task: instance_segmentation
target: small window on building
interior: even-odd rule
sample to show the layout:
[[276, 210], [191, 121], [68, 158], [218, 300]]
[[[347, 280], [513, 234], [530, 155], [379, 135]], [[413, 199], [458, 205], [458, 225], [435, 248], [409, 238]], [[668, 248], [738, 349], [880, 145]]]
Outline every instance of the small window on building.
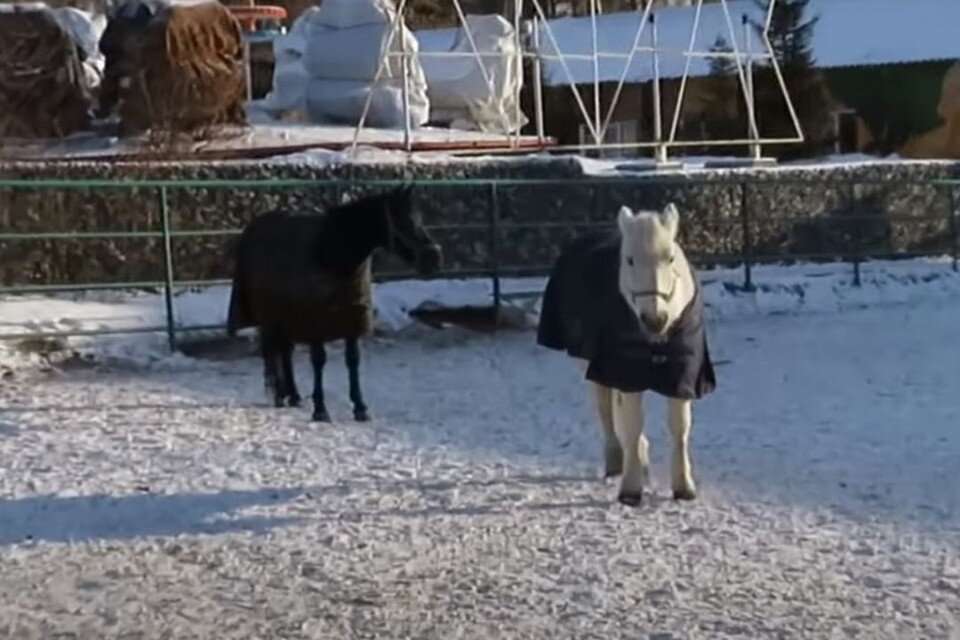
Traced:
[[859, 151], [859, 127], [857, 113], [851, 109], [838, 110], [834, 112], [834, 128], [835, 152], [839, 154], [852, 153]]
[[[614, 145], [622, 145], [637, 142], [637, 122], [630, 120], [610, 122], [603, 136], [603, 144]], [[613, 157], [636, 154], [636, 149], [614, 146], [607, 149], [601, 149], [599, 153], [600, 157]], [[584, 124], [579, 124], [579, 141], [581, 145], [592, 145], [596, 142], [589, 128]]]

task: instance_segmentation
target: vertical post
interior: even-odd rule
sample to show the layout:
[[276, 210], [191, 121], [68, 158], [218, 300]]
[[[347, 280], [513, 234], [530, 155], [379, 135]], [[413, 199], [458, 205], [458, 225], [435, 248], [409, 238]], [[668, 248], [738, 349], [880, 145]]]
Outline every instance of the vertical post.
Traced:
[[497, 184], [494, 180], [490, 185], [489, 245], [489, 265], [492, 279], [495, 322], [499, 323], [501, 304], [501, 284], [500, 280], [499, 247], [500, 202]]
[[655, 160], [659, 163], [663, 163], [667, 162], [667, 150], [663, 142], [660, 74], [658, 48], [658, 35], [655, 15], [651, 12], [649, 19], [651, 27], [653, 71], [653, 83], [652, 81], [654, 108], [654, 139], [657, 144], [655, 152]]
[[[522, 4], [523, 0], [514, 0], [514, 12], [513, 21], [515, 52], [514, 70], [516, 75], [517, 89], [513, 97], [515, 101], [514, 116], [515, 120], [514, 125], [516, 127], [515, 136], [512, 141], [511, 146], [518, 149], [520, 145], [521, 129], [521, 121], [523, 116], [521, 108], [521, 90], [523, 82], [523, 36], [521, 28]], [[510, 137], [510, 132], [508, 131], [506, 136]]]
[[861, 257], [862, 247], [861, 218], [862, 212], [857, 200], [856, 187], [856, 183], [851, 182], [850, 195], [850, 207], [849, 209], [852, 213], [853, 225], [852, 241], [854, 245], [854, 250], [852, 258], [853, 268], [853, 282], [854, 286], [859, 288], [862, 284], [861, 279]]
[[750, 224], [750, 214], [749, 201], [746, 182], [741, 182], [740, 188], [741, 192], [741, 206], [742, 242], [742, 258], [744, 269], [744, 291], [753, 291], [752, 272], [752, 256], [753, 252], [752, 241], [752, 236]]
[[248, 37], [244, 36], [243, 54], [244, 60], [245, 78], [247, 89], [247, 101], [249, 102], [253, 100], [252, 87], [252, 73], [251, 66], [252, 62], [251, 57], [251, 44]]
[[159, 187], [159, 201], [162, 236], [162, 252], [164, 268], [164, 288], [167, 332], [169, 345], [171, 352], [176, 351], [176, 335], [173, 305], [173, 293], [174, 277], [169, 207], [166, 187]]
[[403, 112], [404, 118], [404, 148], [407, 153], [411, 152], [412, 148], [411, 119], [410, 109], [409, 80], [410, 73], [409, 66], [409, 55], [407, 42], [405, 36], [405, 27], [402, 19], [398, 26], [401, 47], [402, 85]]
[[[744, 31], [744, 50], [746, 57], [746, 86], [748, 118], [748, 135], [756, 141], [759, 137], [759, 132], [752, 123], [756, 120], [756, 109], [754, 89], [754, 71], [753, 73], [754, 61], [752, 51], [751, 31], [748, 16], [745, 12], [742, 17], [742, 23]], [[750, 145], [751, 156], [754, 161], [760, 161], [762, 157], [761, 145], [757, 142]]]
[[605, 132], [601, 130], [601, 102], [599, 68], [597, 17], [598, 9], [598, 0], [590, 0], [591, 32], [592, 38], [593, 77], [594, 101], [594, 140], [597, 145], [602, 145], [604, 141], [603, 138]]
[[542, 70], [540, 56], [539, 18], [534, 17], [532, 37], [533, 41], [533, 70], [535, 121], [536, 131], [539, 145], [542, 147], [545, 142], [542, 85]]
[[952, 264], [953, 271], [957, 272], [960, 268], [960, 234], [960, 225], [957, 218], [957, 204], [955, 187], [951, 184], [947, 187], [948, 191], [948, 197], [947, 199], [949, 207], [948, 213], [949, 217], [949, 227], [951, 234], [951, 242]]

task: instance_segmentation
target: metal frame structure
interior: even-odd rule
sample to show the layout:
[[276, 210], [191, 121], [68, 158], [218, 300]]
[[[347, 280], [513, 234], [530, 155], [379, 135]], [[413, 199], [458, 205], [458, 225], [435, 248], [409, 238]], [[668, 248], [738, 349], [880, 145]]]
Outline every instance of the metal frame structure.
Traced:
[[[573, 150], [652, 149], [658, 165], [669, 164], [670, 149], [706, 146], [748, 146], [754, 163], [763, 162], [762, 149], [765, 145], [800, 143], [805, 141], [801, 125], [768, 36], [777, 0], [769, 0], [762, 36], [764, 52], [751, 51], [750, 28], [745, 15], [742, 20], [745, 48], [741, 51], [727, 0], [720, 0], [733, 52], [697, 51], [696, 43], [704, 0], [697, 0], [688, 46], [683, 51], [659, 46], [655, 9], [656, 0], [645, 0], [643, 8], [637, 10], [640, 20], [629, 51], [601, 51], [597, 20], [602, 11], [601, 0], [589, 0], [592, 51], [587, 55], [565, 54], [553, 31], [540, 0], [513, 0], [513, 26], [515, 50], [520, 53], [513, 58], [518, 76], [522, 78], [523, 60], [531, 60], [533, 69], [534, 121], [537, 138], [545, 142], [542, 63], [545, 59], [558, 61], [568, 83], [582, 121], [593, 139], [593, 144], [551, 146], [551, 150]], [[744, 138], [678, 140], [677, 135], [693, 59], [726, 59], [734, 60], [739, 85], [747, 108], [748, 129]], [[627, 81], [627, 75], [638, 53], [648, 54], [652, 68], [654, 133], [653, 140], [611, 144], [604, 141]], [[402, 66], [404, 117], [404, 149], [411, 152], [413, 136], [410, 124], [409, 101], [409, 68], [411, 57], [468, 57], [475, 60], [493, 97], [494, 86], [482, 62], [485, 55], [478, 50], [459, 0], [450, 0], [470, 46], [470, 52], [420, 52], [413, 54], [406, 50], [406, 40], [401, 36], [401, 52], [392, 51], [393, 43], [404, 23], [407, 0], [401, 0], [392, 18], [391, 27], [374, 80], [379, 82], [392, 59], [400, 57]], [[790, 137], [768, 138], [761, 136], [755, 108], [753, 73], [756, 62], [764, 62], [772, 68], [796, 134]], [[665, 136], [659, 60], [663, 53], [679, 54], [686, 58], [677, 100], [669, 122], [669, 131]], [[605, 109], [601, 102], [599, 61], [603, 59], [621, 59], [624, 65], [612, 99]], [[589, 108], [569, 67], [568, 60], [583, 60], [591, 62], [593, 67], [593, 102]], [[360, 120], [355, 130], [351, 151], [355, 156], [373, 96], [368, 95]], [[501, 114], [508, 146], [513, 151], [519, 150], [520, 131], [510, 133], [505, 114]], [[521, 23], [525, 1], [531, 3], [535, 14], [531, 22]], [[542, 52], [541, 31], [554, 55]], [[650, 45], [641, 45], [648, 24], [650, 33]], [[518, 86], [515, 103], [519, 112], [520, 99]], [[533, 38], [528, 43], [524, 31], [529, 31]]]
[[[337, 190], [365, 187], [380, 188], [412, 183], [404, 180], [319, 180], [297, 179], [271, 180], [103, 180], [0, 179], [0, 190], [50, 190], [63, 191], [144, 189], [155, 191], [160, 214], [156, 228], [148, 231], [83, 231], [0, 232], [0, 242], [49, 241], [79, 241], [113, 239], [159, 240], [161, 271], [155, 281], [98, 282], [42, 285], [14, 284], [0, 287], [0, 295], [45, 294], [103, 290], [161, 289], [164, 295], [165, 325], [132, 329], [112, 329], [24, 334], [0, 333], [0, 340], [136, 333], [166, 333], [171, 349], [177, 349], [178, 333], [202, 330], [223, 330], [221, 325], [177, 326], [174, 300], [176, 289], [231, 284], [228, 279], [186, 280], [177, 279], [173, 245], [179, 239], [238, 235], [242, 229], [177, 229], [172, 221], [168, 196], [171, 190], [196, 189], [271, 189], [328, 187]], [[505, 230], [541, 229], [546, 227], [586, 230], [613, 227], [613, 222], [537, 220], [520, 222], [503, 219], [501, 208], [509, 189], [559, 185], [584, 189], [637, 187], [638, 179], [620, 178], [539, 179], [460, 179], [412, 181], [422, 188], [468, 187], [486, 190], [490, 201], [485, 222], [431, 225], [431, 230], [477, 230], [486, 232], [489, 258], [485, 264], [474, 269], [443, 270], [435, 278], [487, 277], [491, 279], [493, 308], [510, 295], [501, 292], [501, 278], [509, 276], [540, 276], [548, 273], [551, 265], [503, 265], [500, 241]], [[856, 240], [856, 249], [836, 253], [765, 255], [757, 251], [750, 231], [760, 220], [797, 219], [792, 217], [759, 215], [750, 207], [750, 194], [764, 188], [781, 188], [787, 185], [809, 184], [808, 180], [785, 177], [770, 179], [742, 176], [719, 183], [711, 178], [663, 176], [642, 178], [641, 184], [654, 188], [672, 185], [725, 185], [739, 194], [740, 215], [714, 223], [740, 227], [742, 240], [739, 252], [721, 255], [688, 255], [694, 264], [739, 264], [743, 270], [742, 288], [750, 291], [754, 288], [753, 268], [755, 264], [802, 260], [842, 260], [852, 263], [854, 285], [859, 287], [861, 263], [872, 258], [901, 258], [940, 255], [944, 252], [901, 253], [865, 251]], [[830, 179], [818, 181], [846, 191], [851, 203], [856, 201], [857, 185], [925, 185], [941, 191], [948, 205], [947, 216], [929, 213], [904, 218], [911, 221], [945, 221], [950, 234], [949, 253], [954, 271], [960, 270], [960, 213], [956, 197], [960, 180], [885, 180]], [[876, 215], [860, 213], [816, 217], [825, 223], [838, 219], [856, 225], [877, 219]], [[377, 281], [418, 277], [410, 272], [375, 273]]]

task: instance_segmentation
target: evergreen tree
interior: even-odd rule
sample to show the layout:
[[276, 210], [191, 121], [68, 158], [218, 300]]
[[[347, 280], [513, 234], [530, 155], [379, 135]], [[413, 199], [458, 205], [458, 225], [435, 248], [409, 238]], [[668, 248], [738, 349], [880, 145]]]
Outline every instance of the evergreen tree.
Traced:
[[[778, 0], [773, 12], [770, 29], [768, 34], [774, 55], [782, 67], [801, 67], [812, 68], [815, 61], [813, 56], [812, 45], [813, 30], [819, 19], [819, 17], [805, 19], [806, 13], [810, 0]], [[753, 0], [766, 16], [769, 6], [769, 0]], [[755, 22], [754, 27], [762, 38], [764, 24]]]
[[[731, 76], [736, 73], [736, 65], [732, 59], [724, 56], [711, 58], [709, 63], [710, 75], [716, 77], [722, 77]], [[733, 49], [722, 35], [718, 35], [716, 40], [710, 51], [713, 53], [732, 53]]]
[[[814, 30], [818, 21], [818, 17], [808, 17], [807, 10], [810, 0], [778, 0], [774, 8], [768, 35], [773, 54], [780, 67], [789, 96], [798, 116], [806, 142], [802, 146], [792, 145], [779, 151], [782, 156], [821, 153], [833, 139], [831, 112], [835, 101], [831, 98], [822, 74], [813, 66], [815, 61], [812, 44]], [[780, 86], [772, 69], [761, 66], [756, 69], [754, 82], [756, 111], [761, 133], [764, 137], [791, 137], [795, 132]], [[753, 0], [766, 16], [770, 0]], [[762, 35], [763, 23], [753, 22], [758, 35]]]
[[[705, 139], [720, 139], [741, 138], [747, 134], [743, 95], [735, 61], [729, 57], [716, 57], [709, 60], [710, 75], [700, 82], [700, 103], [702, 104], [701, 115], [686, 134]], [[714, 44], [711, 48], [711, 52], [733, 53], [733, 49], [723, 36], [718, 36]], [[730, 153], [730, 149], [713, 149], [708, 144], [696, 151], [707, 154], [716, 153]]]

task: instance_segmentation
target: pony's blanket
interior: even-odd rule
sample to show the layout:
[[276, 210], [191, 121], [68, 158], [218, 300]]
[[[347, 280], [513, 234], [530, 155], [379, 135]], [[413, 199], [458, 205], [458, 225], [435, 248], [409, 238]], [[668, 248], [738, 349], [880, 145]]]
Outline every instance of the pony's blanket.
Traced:
[[653, 391], [673, 398], [696, 399], [714, 391], [716, 382], [705, 333], [703, 303], [700, 288], [663, 341], [651, 339], [641, 330], [637, 319], [620, 294], [618, 285], [621, 236], [617, 233], [577, 239], [564, 248], [552, 271], [544, 294], [537, 337], [537, 344], [563, 352], [588, 362], [586, 379], [625, 392]]
[[285, 338], [298, 343], [322, 342], [369, 335], [373, 327], [370, 259], [366, 260], [354, 273], [335, 273], [318, 265], [319, 240], [325, 217], [320, 215], [301, 216], [273, 213], [258, 217], [248, 225], [240, 239], [228, 317], [228, 331], [231, 335], [241, 328], [259, 326], [265, 331], [279, 331]]
[[122, 131], [127, 134], [152, 129], [191, 131], [215, 125], [245, 123], [245, 76], [243, 64], [243, 44], [239, 25], [227, 8], [218, 2], [174, 3], [134, 1], [122, 6], [111, 19], [117, 28], [109, 27], [100, 46], [107, 58], [108, 76], [119, 85], [120, 116]]
[[66, 136], [89, 126], [92, 101], [91, 87], [83, 63], [85, 52], [53, 11], [44, 5], [0, 5], [0, 116], [0, 138], [34, 139]]

